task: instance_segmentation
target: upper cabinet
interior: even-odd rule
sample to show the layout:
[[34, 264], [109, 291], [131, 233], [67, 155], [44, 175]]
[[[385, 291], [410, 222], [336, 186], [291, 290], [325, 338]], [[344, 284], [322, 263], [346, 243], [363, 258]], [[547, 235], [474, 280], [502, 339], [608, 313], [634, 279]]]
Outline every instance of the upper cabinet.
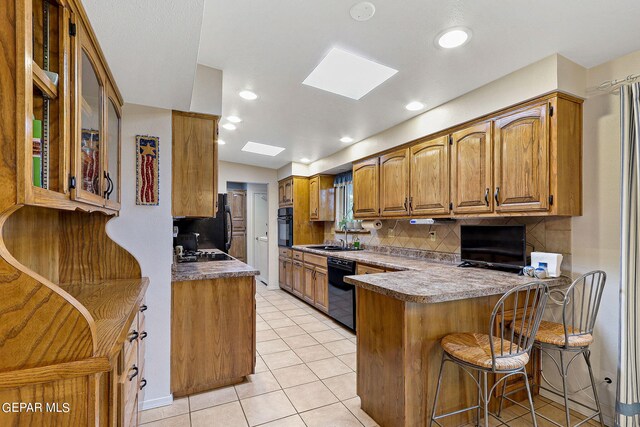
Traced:
[[314, 175], [309, 180], [309, 208], [310, 220], [315, 221], [333, 221], [334, 219], [335, 196], [334, 181], [334, 177], [330, 175]]
[[379, 180], [379, 158], [373, 158], [353, 163], [353, 218], [364, 218], [377, 217], [380, 215], [379, 190], [380, 181]]
[[218, 190], [217, 178], [218, 174], [217, 128], [219, 117], [210, 115], [172, 111], [172, 217], [215, 217], [217, 212]]
[[453, 214], [477, 214], [493, 212], [492, 178], [493, 174], [492, 163], [492, 123], [488, 121], [470, 126], [453, 133], [451, 137], [451, 197]]
[[17, 128], [16, 139], [24, 140], [23, 153], [19, 154], [17, 197], [18, 203], [69, 210], [116, 212], [120, 209], [120, 166], [119, 162], [121, 139], [120, 127], [122, 99], [82, 7], [79, 2], [67, 1], [26, 0], [17, 13], [23, 25], [16, 27], [16, 34], [24, 60], [17, 60], [15, 75], [11, 77], [24, 95], [17, 100], [14, 112], [25, 126]]
[[522, 211], [540, 211], [547, 210], [549, 203], [549, 154], [548, 103], [544, 102], [510, 114], [495, 120], [494, 125], [495, 134], [493, 139], [494, 161], [494, 199], [496, 212]]
[[293, 196], [294, 178], [290, 177], [283, 180], [279, 181], [279, 207], [287, 207], [293, 205]]
[[445, 136], [429, 139], [411, 146], [410, 153], [409, 210], [412, 215], [433, 215], [449, 213], [450, 194], [449, 165], [449, 139]]
[[409, 149], [401, 149], [382, 156], [379, 161], [380, 175], [380, 212], [382, 217], [406, 216], [409, 211], [408, 205], [409, 201]]
[[582, 214], [581, 166], [582, 134], [582, 100], [562, 94], [556, 93], [487, 116], [443, 132], [439, 136], [427, 137], [374, 158], [353, 163], [354, 201], [354, 217], [362, 219], [384, 217], [462, 217], [475, 216], [490, 217], [514, 215], [552, 215], [573, 216]]

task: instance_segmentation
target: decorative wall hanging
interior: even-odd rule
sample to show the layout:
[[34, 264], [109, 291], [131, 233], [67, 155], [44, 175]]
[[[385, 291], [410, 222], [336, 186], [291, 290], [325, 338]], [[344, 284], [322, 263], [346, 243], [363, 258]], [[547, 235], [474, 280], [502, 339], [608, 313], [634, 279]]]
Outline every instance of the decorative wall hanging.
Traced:
[[151, 205], [155, 206], [159, 205], [159, 137], [136, 135], [136, 151], [137, 155], [136, 164], [136, 205]]

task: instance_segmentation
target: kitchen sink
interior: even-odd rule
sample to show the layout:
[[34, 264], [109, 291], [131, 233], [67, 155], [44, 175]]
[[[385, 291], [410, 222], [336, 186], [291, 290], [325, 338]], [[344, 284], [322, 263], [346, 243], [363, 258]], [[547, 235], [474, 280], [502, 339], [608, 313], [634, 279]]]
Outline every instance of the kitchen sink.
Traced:
[[334, 245], [318, 245], [316, 246], [307, 246], [307, 248], [311, 249], [315, 249], [327, 251], [357, 251], [362, 249], [350, 248], [343, 248], [342, 246]]

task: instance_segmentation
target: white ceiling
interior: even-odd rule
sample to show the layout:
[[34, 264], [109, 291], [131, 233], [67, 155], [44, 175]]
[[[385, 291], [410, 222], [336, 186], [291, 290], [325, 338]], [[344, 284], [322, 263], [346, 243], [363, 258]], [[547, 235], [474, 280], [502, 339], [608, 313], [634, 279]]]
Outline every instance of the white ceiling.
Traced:
[[[235, 131], [219, 130], [227, 144], [220, 147], [220, 157], [224, 160], [275, 168], [304, 157], [316, 160], [346, 147], [338, 139], [346, 134], [358, 141], [419, 114], [405, 110], [404, 105], [413, 99], [424, 102], [427, 110], [551, 54], [558, 53], [586, 67], [590, 67], [640, 48], [640, 2], [629, 0], [606, 2], [599, 0], [490, 0], [476, 1], [430, 0], [373, 0], [377, 14], [368, 22], [356, 22], [349, 17], [349, 8], [358, 1], [330, 0], [315, 1], [285, 0], [268, 1], [246, 0], [135, 0], [85, 0], [89, 14], [126, 101], [169, 108], [188, 108], [196, 62], [223, 70], [223, 115], [238, 115], [244, 120]], [[358, 101], [300, 84], [333, 47], [338, 47], [398, 70], [397, 74]], [[458, 49], [445, 50], [434, 47], [434, 39], [439, 32], [452, 26], [467, 26], [474, 32], [470, 43]], [[273, 158], [239, 151], [248, 140], [285, 147], [285, 151]], [[243, 89], [251, 89], [260, 96], [256, 101], [245, 101], [236, 94]]]

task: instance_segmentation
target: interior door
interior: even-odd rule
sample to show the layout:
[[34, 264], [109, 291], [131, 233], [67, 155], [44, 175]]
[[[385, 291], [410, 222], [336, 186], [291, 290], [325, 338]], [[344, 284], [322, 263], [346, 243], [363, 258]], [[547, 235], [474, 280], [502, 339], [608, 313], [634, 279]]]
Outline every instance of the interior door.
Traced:
[[494, 179], [495, 185], [494, 198], [496, 212], [515, 211], [536, 211], [549, 209], [549, 147], [548, 114], [547, 102], [544, 103], [516, 112], [495, 121], [494, 152]]
[[258, 279], [266, 284], [268, 284], [268, 218], [269, 211], [267, 193], [253, 193], [253, 227], [255, 239], [254, 244], [254, 265], [260, 272]]
[[492, 184], [492, 147], [491, 143], [492, 135], [491, 122], [484, 122], [461, 130], [452, 134], [451, 156], [451, 194], [453, 213], [484, 213], [493, 211]]
[[380, 213], [379, 196], [379, 158], [373, 158], [354, 163], [353, 166], [353, 214], [354, 218], [365, 218], [378, 217]]
[[409, 205], [411, 215], [416, 216], [440, 214], [448, 214], [450, 199], [449, 158], [449, 143], [447, 135], [437, 138], [418, 143], [410, 148], [410, 182]]
[[381, 216], [385, 217], [408, 216], [409, 212], [408, 202], [409, 192], [409, 149], [403, 149], [381, 156], [380, 159], [380, 204]]

